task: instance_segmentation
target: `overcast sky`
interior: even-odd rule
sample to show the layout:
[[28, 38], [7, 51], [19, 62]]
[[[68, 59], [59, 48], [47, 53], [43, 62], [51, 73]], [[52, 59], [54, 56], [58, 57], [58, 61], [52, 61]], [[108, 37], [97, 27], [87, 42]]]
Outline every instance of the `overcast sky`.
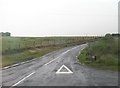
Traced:
[[11, 32], [13, 36], [60, 36], [67, 35], [71, 36], [80, 35], [103, 35], [107, 33], [114, 33], [118, 32], [118, 1], [120, 0], [0, 0], [0, 31], [3, 32]]

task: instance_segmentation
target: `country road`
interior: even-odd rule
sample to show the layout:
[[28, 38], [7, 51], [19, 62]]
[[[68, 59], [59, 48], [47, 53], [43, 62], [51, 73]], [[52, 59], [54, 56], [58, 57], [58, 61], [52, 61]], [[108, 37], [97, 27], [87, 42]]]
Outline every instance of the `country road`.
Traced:
[[[117, 86], [118, 84], [118, 73], [116, 72], [100, 70], [100, 69], [91, 68], [85, 65], [79, 63], [77, 57], [81, 51], [82, 50], [87, 46], [87, 44], [83, 44], [83, 45], [76, 46], [67, 48], [52, 52], [44, 56], [40, 59], [36, 59], [28, 63], [27, 63], [17, 66], [11, 68], [5, 69], [2, 72], [2, 85], [5, 86], [12, 86], [10, 87], [19, 86]], [[64, 65], [72, 71], [74, 73], [60, 74], [56, 74], [56, 73], [61, 66], [62, 66]]]

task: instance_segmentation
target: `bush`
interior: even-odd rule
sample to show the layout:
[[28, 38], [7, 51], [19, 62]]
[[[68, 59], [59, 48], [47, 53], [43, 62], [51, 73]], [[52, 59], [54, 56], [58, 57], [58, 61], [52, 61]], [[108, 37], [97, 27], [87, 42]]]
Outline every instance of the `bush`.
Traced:
[[112, 42], [114, 40], [112, 35], [110, 34], [106, 34], [104, 39], [108, 42]]

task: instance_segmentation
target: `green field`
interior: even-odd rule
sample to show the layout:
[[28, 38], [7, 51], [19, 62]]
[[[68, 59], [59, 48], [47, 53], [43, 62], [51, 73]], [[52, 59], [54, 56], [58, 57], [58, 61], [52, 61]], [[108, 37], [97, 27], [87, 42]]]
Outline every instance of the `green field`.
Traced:
[[89, 41], [93, 41], [99, 37], [91, 36], [89, 37], [88, 35], [87, 37], [85, 36], [80, 37], [82, 36], [78, 37], [4, 37], [0, 38], [2, 42], [2, 47], [0, 49], [2, 49], [2, 65], [3, 67], [6, 66], [10, 65], [24, 61], [36, 58], [36, 57], [40, 57], [52, 51], [66, 47], [72, 46], [85, 43]]
[[[120, 69], [117, 68], [120, 67], [118, 63], [120, 62], [118, 61], [120, 61], [118, 57], [120, 56], [120, 48], [118, 48], [118, 43], [119, 45], [120, 41], [118, 37], [114, 37], [108, 34], [109, 35], [107, 35], [103, 38], [98, 40], [98, 41], [91, 43], [89, 43], [89, 46], [82, 51], [79, 57], [79, 61], [82, 63], [86, 64], [86, 65], [99, 68], [104, 69], [116, 71], [119, 70], [120, 72]], [[93, 56], [96, 56], [96, 60], [92, 58], [93, 59], [89, 59]]]

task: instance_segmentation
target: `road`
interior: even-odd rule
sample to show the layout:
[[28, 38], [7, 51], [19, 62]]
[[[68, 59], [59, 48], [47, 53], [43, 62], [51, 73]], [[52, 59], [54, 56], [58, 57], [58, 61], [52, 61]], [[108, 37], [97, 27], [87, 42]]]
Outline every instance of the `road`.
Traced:
[[[83, 44], [83, 45], [76, 46], [67, 48], [52, 52], [44, 56], [40, 59], [39, 58], [27, 63], [17, 66], [8, 69], [4, 69], [2, 72], [2, 85], [5, 86], [12, 86], [10, 87], [19, 86], [117, 86], [118, 84], [118, 73], [116, 72], [100, 70], [100, 69], [91, 68], [83, 64], [80, 64], [78, 61], [77, 57], [81, 51], [82, 50], [87, 46], [87, 44]], [[72, 71], [74, 73], [60, 74], [56, 74], [56, 73], [61, 66], [62, 66], [64, 65]]]

